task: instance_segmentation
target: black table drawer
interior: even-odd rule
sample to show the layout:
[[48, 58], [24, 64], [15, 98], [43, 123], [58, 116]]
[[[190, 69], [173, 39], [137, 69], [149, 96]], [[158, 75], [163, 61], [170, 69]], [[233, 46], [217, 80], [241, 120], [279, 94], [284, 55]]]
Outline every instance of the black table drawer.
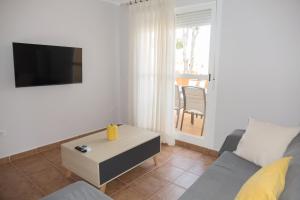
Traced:
[[102, 162], [99, 164], [100, 178], [100, 184], [102, 184], [121, 174], [126, 171], [138, 164], [142, 162], [160, 152], [160, 137], [157, 137], [153, 139], [134, 148], [113, 157], [107, 160]]

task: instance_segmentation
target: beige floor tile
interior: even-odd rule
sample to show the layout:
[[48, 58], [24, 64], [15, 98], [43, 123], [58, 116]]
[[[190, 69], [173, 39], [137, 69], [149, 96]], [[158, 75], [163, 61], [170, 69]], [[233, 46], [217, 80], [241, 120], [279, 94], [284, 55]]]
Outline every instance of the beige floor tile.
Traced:
[[126, 187], [126, 186], [123, 182], [118, 179], [116, 179], [112, 181], [107, 184], [106, 188], [106, 192], [104, 192], [108, 195], [111, 195], [120, 190]]
[[51, 168], [51, 164], [44, 158], [39, 154], [38, 154], [31, 156], [15, 160], [12, 163], [19, 169], [28, 175]]
[[191, 159], [192, 158], [187, 158], [179, 156], [174, 156], [174, 157], [169, 160], [171, 161], [167, 162], [174, 166], [181, 169], [185, 170], [189, 170], [195, 163], [195, 160]]
[[42, 171], [40, 171], [30, 176], [31, 177], [33, 182], [41, 188], [47, 194], [51, 193], [72, 183], [73, 182], [63, 176], [58, 170], [53, 167]]
[[0, 181], [6, 181], [6, 179], [12, 175], [16, 174], [17, 172], [15, 168], [15, 166], [14, 168], [11, 164], [7, 163], [8, 164], [4, 164], [0, 165]]
[[152, 200], [177, 200], [185, 191], [186, 190], [181, 187], [177, 186], [173, 184], [168, 184], [165, 186], [160, 190], [153, 196], [149, 199]]
[[158, 160], [158, 165], [160, 166], [165, 164], [166, 162], [170, 160], [173, 154], [173, 152], [171, 151], [162, 151], [156, 156], [157, 162]]
[[184, 170], [178, 168], [167, 164], [157, 169], [150, 173], [152, 175], [160, 179], [168, 181], [173, 181], [182, 174], [183, 174]]
[[203, 166], [203, 164], [198, 163], [194, 165], [188, 170], [189, 172], [199, 176], [203, 174], [207, 167], [205, 166]]
[[123, 183], [127, 183], [127, 184], [140, 177], [148, 172], [149, 170], [144, 168], [140, 166], [137, 167], [122, 175], [117, 179], [121, 180]]
[[116, 193], [112, 195], [112, 198], [115, 200], [142, 200], [146, 198], [140, 193], [139, 192], [134, 190], [129, 186], [129, 187], [123, 189]]
[[60, 148], [54, 148], [52, 149], [51, 149], [47, 151], [42, 152], [41, 154], [48, 160], [54, 163], [54, 164], [61, 165], [62, 161], [61, 163], [61, 157]]
[[153, 176], [150, 174], [142, 177], [141, 177], [133, 182], [131, 186], [134, 190], [139, 191], [143, 196], [148, 197], [152, 196], [152, 195], [163, 187], [167, 182], [163, 180]]
[[174, 184], [178, 185], [186, 189], [190, 187], [190, 186], [200, 177], [196, 175], [191, 173], [185, 172], [174, 181]]
[[195, 160], [201, 160], [202, 158], [202, 154], [200, 152], [188, 149], [184, 149], [186, 150], [183, 150], [181, 155], [185, 157], [185, 158], [189, 158]]
[[152, 157], [151, 159], [149, 159], [143, 162], [140, 166], [141, 168], [147, 172], [148, 172], [154, 169], [155, 167], [156, 169], [155, 163]]
[[8, 164], [0, 166], [0, 199], [7, 200], [21, 199], [28, 200], [35, 200], [40, 198], [43, 196], [41, 191], [17, 171], [16, 170], [12, 165]]

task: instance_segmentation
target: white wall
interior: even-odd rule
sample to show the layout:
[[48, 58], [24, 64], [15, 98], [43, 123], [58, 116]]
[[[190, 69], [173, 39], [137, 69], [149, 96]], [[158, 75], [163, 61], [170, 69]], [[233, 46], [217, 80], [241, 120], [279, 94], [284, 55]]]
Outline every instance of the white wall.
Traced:
[[128, 123], [128, 104], [129, 106], [128, 98], [129, 100], [128, 91], [128, 67], [129, 59], [128, 61], [129, 53], [128, 55], [129, 49], [128, 38], [129, 38], [128, 34], [129, 34], [128, 30], [129, 26], [128, 17], [128, 6], [126, 5], [122, 5], [121, 7], [120, 5], [119, 16], [119, 20], [120, 24], [119, 28], [120, 48], [120, 96], [121, 100], [120, 107], [120, 121], [123, 123]]
[[225, 138], [233, 129], [246, 127], [249, 116], [286, 125], [299, 125], [300, 119], [300, 47], [300, 28], [299, 24], [300, 14], [300, 0], [246, 0], [242, 1], [238, 0], [224, 0], [217, 3], [222, 7], [221, 16], [220, 43], [217, 79], [217, 95], [215, 144], [215, 148], [219, 148]]
[[[112, 4], [104, 3], [100, 0], [21, 0], [0, 0], [0, 131], [5, 131], [5, 136], [0, 136], [0, 158], [9, 155], [24, 151], [97, 129], [103, 128], [108, 123], [117, 121], [118, 116], [119, 82], [119, 71], [117, 35], [118, 7]], [[15, 88], [14, 82], [12, 45], [13, 41], [17, 42], [36, 43], [65, 46], [83, 47], [83, 84], [76, 84], [21, 88]]]

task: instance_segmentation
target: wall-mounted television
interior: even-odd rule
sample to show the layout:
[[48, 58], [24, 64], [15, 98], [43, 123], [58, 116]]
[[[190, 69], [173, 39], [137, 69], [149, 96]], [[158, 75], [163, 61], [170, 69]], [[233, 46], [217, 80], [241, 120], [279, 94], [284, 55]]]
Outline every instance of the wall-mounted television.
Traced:
[[66, 47], [55, 46], [35, 44], [17, 43], [13, 42], [13, 47], [14, 68], [15, 78], [15, 86], [18, 87], [39, 86], [50, 85], [68, 84], [75, 83], [82, 83], [82, 48]]

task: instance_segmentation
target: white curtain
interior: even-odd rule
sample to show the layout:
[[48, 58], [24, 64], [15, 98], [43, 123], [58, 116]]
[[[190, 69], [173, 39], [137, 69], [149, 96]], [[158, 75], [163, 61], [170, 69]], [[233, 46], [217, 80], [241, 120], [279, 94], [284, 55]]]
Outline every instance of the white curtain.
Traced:
[[129, 12], [129, 94], [129, 122], [133, 125], [161, 133], [162, 142], [167, 143], [171, 145], [175, 143], [173, 123], [174, 68], [175, 20], [175, 4], [174, 0], [148, 0], [136, 4], [130, 5]]

